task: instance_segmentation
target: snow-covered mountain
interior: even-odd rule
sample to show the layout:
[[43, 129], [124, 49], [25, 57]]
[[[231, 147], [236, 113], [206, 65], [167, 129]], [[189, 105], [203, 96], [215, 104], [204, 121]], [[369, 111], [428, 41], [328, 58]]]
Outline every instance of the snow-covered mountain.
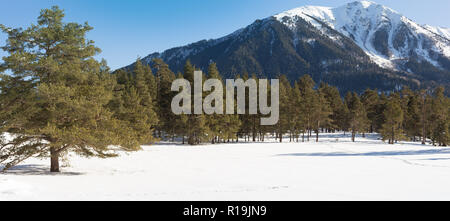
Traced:
[[[211, 62], [216, 62], [222, 77], [229, 78], [247, 73], [272, 78], [284, 73], [292, 82], [305, 74], [311, 75], [316, 82], [325, 82], [337, 86], [341, 92], [352, 91], [362, 91], [368, 88], [376, 88], [382, 90], [398, 89], [405, 85], [412, 88], [431, 87], [441, 83], [450, 91], [450, 29], [418, 24], [390, 8], [368, 1], [358, 1], [334, 8], [317, 6], [305, 6], [287, 11], [259, 20], [222, 38], [201, 41], [184, 46], [170, 49], [160, 53], [153, 53], [142, 59], [142, 63], [152, 65], [152, 59], [159, 58], [167, 63], [174, 72], [182, 71], [187, 59], [197, 67], [205, 71]], [[131, 64], [127, 69], [133, 68]]]
[[[290, 28], [295, 30], [298, 19], [303, 19], [309, 22], [315, 27], [320, 30], [331, 28], [350, 38], [369, 55], [374, 62], [383, 67], [394, 69], [402, 69], [402, 63], [412, 57], [426, 61], [441, 69], [449, 69], [448, 63], [442, 63], [443, 57], [450, 59], [450, 29], [434, 27], [426, 25], [422, 26], [416, 23], [394, 10], [379, 4], [368, 1], [358, 1], [336, 8], [312, 6], [308, 6], [297, 8], [275, 15], [278, 20]], [[337, 41], [341, 40], [338, 38], [333, 38]]]

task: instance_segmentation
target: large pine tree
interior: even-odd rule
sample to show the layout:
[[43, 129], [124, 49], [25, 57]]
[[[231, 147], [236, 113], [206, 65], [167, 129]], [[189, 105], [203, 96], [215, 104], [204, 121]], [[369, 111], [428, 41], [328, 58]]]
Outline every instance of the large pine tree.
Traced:
[[25, 29], [0, 28], [8, 35], [7, 43], [2, 49], [8, 53], [1, 65], [1, 69], [9, 69], [12, 73], [11, 77], [3, 76], [0, 91], [0, 118], [1, 122], [0, 133], [9, 132], [13, 138], [9, 140], [2, 139], [0, 150], [0, 162], [5, 165], [4, 170], [9, 168], [32, 156], [43, 157], [50, 157], [51, 161], [50, 172], [59, 172], [59, 158], [64, 154], [70, 151], [89, 157], [95, 156], [106, 157], [117, 155], [108, 147], [114, 144], [127, 151], [138, 150], [142, 141], [140, 132], [128, 127], [127, 123], [114, 117], [114, 112], [107, 107], [113, 96], [112, 91], [116, 82], [110, 74], [105, 62], [100, 63], [93, 58], [101, 50], [94, 46], [94, 42], [86, 39], [86, 33], [92, 29], [88, 24], [67, 23], [63, 22], [64, 12], [55, 6], [41, 11], [37, 24]]

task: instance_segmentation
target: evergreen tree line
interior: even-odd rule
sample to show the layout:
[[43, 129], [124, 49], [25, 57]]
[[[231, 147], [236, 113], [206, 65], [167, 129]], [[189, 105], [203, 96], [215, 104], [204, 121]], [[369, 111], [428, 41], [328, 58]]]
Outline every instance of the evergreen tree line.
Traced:
[[[240, 115], [183, 115], [176, 115], [172, 113], [170, 104], [172, 97], [177, 94], [170, 91], [170, 84], [176, 78], [183, 78], [189, 80], [193, 86], [193, 75], [196, 68], [187, 60], [183, 72], [175, 75], [161, 59], [154, 59], [156, 74], [152, 74], [152, 68], [141, 63], [139, 58], [133, 71], [120, 70], [115, 74], [119, 86], [133, 91], [133, 85], [146, 85], [147, 88], [139, 90], [144, 93], [151, 92], [152, 101], [159, 120], [158, 124], [154, 126], [154, 137], [173, 140], [177, 138], [192, 145], [208, 142], [213, 143], [236, 142], [240, 139], [247, 141], [264, 141], [266, 134], [274, 135], [281, 143], [286, 138], [291, 142], [319, 141], [319, 133], [328, 133], [341, 131], [350, 133], [353, 142], [358, 134], [365, 138], [366, 133], [380, 133], [384, 141], [393, 144], [401, 140], [412, 141], [417, 141], [421, 140], [424, 145], [428, 139], [433, 145], [446, 146], [449, 142], [449, 134], [450, 120], [449, 115], [450, 99], [445, 96], [443, 86], [430, 91], [414, 91], [406, 87], [399, 91], [388, 93], [367, 89], [362, 95], [349, 91], [343, 98], [337, 88], [324, 83], [317, 85], [309, 75], [304, 75], [292, 84], [285, 75], [279, 75], [280, 87], [280, 118], [278, 124], [271, 126], [260, 126], [260, 114], [253, 115], [248, 113], [249, 94], [247, 88], [246, 95], [246, 114]], [[211, 63], [203, 77], [203, 82], [208, 79], [218, 79], [223, 81], [215, 63]], [[237, 75], [235, 79], [241, 78], [245, 81], [252, 78], [258, 81], [255, 74], [250, 77], [246, 73], [242, 76]], [[144, 94], [138, 94], [142, 97], [149, 97]], [[259, 100], [257, 96], [251, 98]]]

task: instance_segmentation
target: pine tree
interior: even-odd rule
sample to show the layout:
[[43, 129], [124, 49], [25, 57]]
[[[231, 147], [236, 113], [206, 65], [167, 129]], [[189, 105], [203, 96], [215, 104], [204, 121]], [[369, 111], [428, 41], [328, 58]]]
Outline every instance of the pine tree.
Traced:
[[281, 143], [283, 140], [283, 135], [289, 130], [291, 121], [290, 116], [291, 107], [290, 103], [291, 97], [290, 98], [291, 87], [289, 82], [285, 75], [281, 75], [279, 78], [279, 97], [280, 111], [279, 116], [279, 120], [277, 124], [277, 132], [279, 140]]
[[372, 133], [378, 130], [379, 129], [378, 124], [379, 126], [380, 116], [382, 115], [382, 111], [381, 113], [378, 108], [380, 104], [379, 96], [376, 90], [367, 89], [362, 95], [361, 97], [361, 101], [366, 109], [367, 115], [369, 122], [369, 132]]
[[[185, 137], [187, 136], [188, 122], [188, 115], [184, 113], [175, 116], [174, 125], [176, 125], [175, 129], [175, 133], [180, 137], [182, 138], [182, 144], [185, 144]], [[183, 75], [180, 73], [177, 74], [177, 79], [183, 79]]]
[[297, 142], [299, 133], [298, 124], [300, 120], [299, 114], [300, 115], [301, 114], [299, 108], [298, 108], [300, 104], [298, 102], [301, 97], [300, 92], [297, 85], [295, 85], [292, 88], [290, 84], [289, 87], [288, 98], [288, 109], [287, 113], [288, 125], [288, 129], [290, 138], [290, 142], [294, 142], [297, 137]]
[[422, 140], [422, 144], [424, 145], [426, 144], [426, 140], [428, 136], [428, 132], [430, 115], [431, 103], [431, 99], [426, 90], [421, 90], [419, 93], [420, 118], [419, 118]]
[[152, 72], [150, 66], [142, 64], [141, 59], [138, 58], [135, 63], [135, 65], [132, 74], [134, 76], [135, 80], [135, 87], [139, 89], [140, 87], [144, 90], [148, 91], [148, 95], [142, 95], [146, 97], [145, 98], [144, 100], [148, 100], [150, 99], [146, 96], [150, 96], [153, 104], [155, 106], [157, 99], [157, 86], [155, 77]]
[[320, 141], [319, 140], [319, 134], [321, 129], [330, 126], [330, 122], [331, 122], [330, 116], [332, 115], [332, 111], [329, 103], [325, 97], [325, 93], [319, 90], [317, 90], [314, 95], [313, 97], [313, 101], [312, 105], [313, 105], [312, 120], [312, 124], [313, 128], [311, 128], [315, 131], [316, 135], [316, 142]]
[[339, 129], [344, 132], [344, 136], [346, 132], [349, 131], [350, 125], [349, 126], [350, 118], [350, 112], [347, 105], [348, 103], [346, 98], [345, 104], [339, 109], [338, 120]]
[[[147, 115], [145, 118], [147, 122], [145, 124], [153, 126], [157, 125], [158, 121], [154, 106], [154, 100], [152, 96], [156, 97], [155, 91], [151, 91], [151, 87], [153, 82], [149, 81], [149, 75], [152, 76], [151, 69], [147, 67], [147, 68], [141, 63], [138, 58], [134, 71], [133, 85], [136, 90], [136, 92], [140, 99], [139, 105], [143, 107], [143, 112]], [[129, 91], [130, 94], [133, 94], [135, 92]], [[151, 132], [151, 128], [148, 128], [150, 134]]]
[[158, 135], [161, 139], [165, 133], [165, 135], [173, 136], [177, 126], [176, 125], [173, 120], [177, 116], [172, 112], [171, 105], [172, 99], [175, 95], [175, 93], [171, 91], [172, 82], [176, 79], [175, 75], [169, 68], [169, 66], [160, 59], [154, 59], [153, 61], [156, 72], [156, 86], [157, 84], [156, 93], [156, 97], [157, 105], [156, 110], [159, 121], [159, 123], [156, 128]]
[[[245, 113], [243, 114], [239, 114], [239, 118], [242, 123], [240, 129], [239, 134], [242, 136], [244, 136], [245, 141], [250, 141], [250, 136], [252, 129], [252, 118], [250, 114], [249, 113], [249, 103], [249, 89], [247, 88], [245, 88]], [[242, 77], [242, 79], [245, 83], [249, 78], [248, 73], [246, 72], [245, 72]], [[236, 80], [240, 78], [238, 75], [235, 79], [237, 79]]]
[[404, 127], [403, 125], [406, 134], [411, 140], [416, 141], [416, 137], [420, 136], [420, 108], [419, 95], [408, 88], [404, 88], [402, 91], [402, 98], [404, 105], [405, 103], [404, 118], [405, 118], [404, 123]]
[[350, 99], [347, 104], [348, 105], [349, 115], [349, 122], [348, 124], [351, 130], [352, 134], [352, 141], [355, 142], [355, 137], [357, 133], [365, 132], [369, 123], [366, 112], [365, 108], [359, 97], [356, 93], [352, 93]]
[[[224, 131], [227, 130], [226, 126], [226, 116], [227, 115], [214, 113], [215, 114], [207, 115], [206, 116], [207, 125], [210, 130], [210, 139], [212, 144], [213, 144], [220, 141], [220, 140], [224, 139]], [[222, 79], [217, 69], [217, 67], [215, 63], [211, 63], [208, 68], [208, 79], [215, 79], [219, 80], [222, 84], [223, 85]], [[225, 99], [225, 93], [223, 90], [222, 97], [224, 101]], [[213, 103], [213, 106], [218, 105], [220, 104]], [[215, 90], [218, 88], [214, 88], [211, 90]]]
[[402, 123], [404, 118], [403, 110], [402, 109], [398, 99], [394, 96], [389, 99], [389, 100], [386, 105], [386, 108], [383, 113], [384, 115], [385, 121], [383, 125], [382, 126], [381, 133], [383, 140], [389, 140], [389, 144], [393, 144], [398, 140], [402, 139], [403, 137]]
[[1, 104], [8, 107], [0, 110], [0, 118], [2, 122], [0, 129], [0, 133], [8, 132], [13, 134], [14, 138], [8, 141], [2, 140], [0, 148], [0, 162], [5, 165], [4, 170], [9, 168], [32, 156], [49, 157], [51, 163], [50, 172], [59, 172], [59, 158], [69, 151], [88, 157], [96, 156], [101, 157], [108, 157], [117, 155], [108, 147], [112, 145], [120, 146], [123, 150], [131, 151], [140, 149], [141, 139], [141, 133], [128, 126], [127, 122], [115, 118], [113, 110], [108, 109], [108, 105], [113, 97], [114, 79], [110, 74], [105, 62], [97, 62], [93, 57], [101, 51], [93, 43], [84, 37], [92, 28], [87, 24], [63, 23], [64, 13], [57, 6], [41, 11], [37, 24], [25, 29], [12, 29], [1, 26], [1, 29], [9, 36], [6, 44], [3, 48], [9, 55], [5, 57], [1, 69], [9, 69], [12, 73], [12, 77], [2, 77], [0, 100]]
[[[252, 138], [253, 142], [256, 142], [256, 138], [258, 137], [259, 131], [261, 131], [260, 125], [260, 121], [259, 119], [263, 116], [258, 113], [250, 115], [251, 121], [251, 128]], [[258, 88], [259, 82], [259, 78], [258, 80], [255, 74], [253, 74], [252, 77], [253, 81], [254, 79]], [[257, 93], [256, 97], [250, 99], [256, 99], [256, 103], [258, 107], [259, 101], [259, 93]]]
[[[205, 114], [190, 114], [188, 117], [188, 125], [186, 134], [188, 138], [188, 145], [195, 145], [199, 144], [204, 141], [207, 137], [209, 129], [207, 123]], [[185, 63], [184, 72], [184, 79], [188, 80], [192, 86], [194, 84], [194, 75], [195, 69], [192, 65], [189, 60]], [[194, 99], [195, 94], [192, 88], [191, 95], [191, 100], [195, 100]], [[193, 113], [194, 107], [194, 103], [193, 101], [191, 109]], [[203, 80], [206, 77], [202, 76]], [[202, 100], [204, 95], [202, 93]]]
[[303, 99], [300, 108], [304, 118], [304, 130], [307, 134], [307, 141], [309, 141], [314, 124], [313, 119], [314, 112], [316, 111], [316, 106], [315, 105], [317, 102], [316, 96], [316, 92], [314, 91], [314, 87], [315, 83], [312, 78], [308, 75], [304, 75], [299, 79], [298, 83], [298, 87], [300, 90], [301, 95]]
[[[293, 108], [291, 115], [293, 123], [293, 126], [290, 126], [294, 128], [293, 129], [296, 138], [298, 143], [298, 138], [300, 134], [304, 134], [305, 132], [305, 119], [303, 114], [302, 111], [303, 98], [300, 91], [299, 84], [295, 81], [293, 89], [292, 87], [291, 100], [291, 104]], [[304, 142], [304, 136], [302, 136], [302, 142]]]
[[387, 104], [389, 100], [385, 93], [381, 93], [379, 96], [379, 102], [376, 106], [377, 110], [377, 116], [378, 116], [375, 124], [378, 129], [376, 130], [379, 134], [381, 131], [383, 126], [382, 126], [385, 122], [386, 121], [384, 113], [385, 109], [386, 111]]
[[113, 108], [110, 109], [114, 111], [114, 117], [126, 123], [127, 128], [131, 128], [135, 136], [141, 144], [147, 143], [155, 141], [153, 138], [153, 132], [151, 127], [157, 123], [156, 113], [152, 110], [151, 106], [146, 106], [142, 104], [148, 102], [144, 100], [138, 89], [133, 86], [125, 90], [121, 91], [117, 97], [115, 97], [119, 100], [112, 102], [115, 104]]
[[324, 126], [330, 131], [334, 131], [338, 129], [339, 129], [339, 120], [341, 117], [340, 115], [344, 105], [339, 92], [337, 88], [331, 86], [326, 83], [321, 83], [319, 89], [319, 90], [324, 96], [331, 109], [332, 115], [331, 113], [329, 124]]
[[231, 140], [236, 139], [236, 143], [238, 140], [238, 133], [241, 126], [241, 122], [238, 115], [236, 114], [232, 114], [234, 115], [225, 115], [225, 128], [223, 131], [223, 141], [227, 141]]
[[449, 131], [450, 121], [449, 117], [450, 105], [449, 99], [444, 95], [444, 87], [440, 87], [436, 89], [431, 105], [432, 107], [431, 119], [432, 129], [432, 137], [433, 143], [437, 143], [437, 145], [442, 146], [447, 146], [450, 138]]
[[153, 135], [153, 131], [158, 122], [158, 118], [154, 109], [154, 103], [152, 97], [145, 79], [146, 72], [143, 66], [138, 59], [134, 72], [128, 72], [124, 70], [120, 70], [115, 73], [117, 83], [114, 92], [114, 97], [109, 104], [110, 109], [114, 111], [114, 117], [128, 123], [128, 127], [140, 132], [136, 134], [143, 143], [155, 141], [152, 139]]

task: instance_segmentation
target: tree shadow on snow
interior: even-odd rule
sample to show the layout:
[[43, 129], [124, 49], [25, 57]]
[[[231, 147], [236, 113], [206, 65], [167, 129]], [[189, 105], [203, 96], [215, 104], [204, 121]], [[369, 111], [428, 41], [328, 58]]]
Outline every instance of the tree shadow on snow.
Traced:
[[[4, 172], [0, 172], [1, 173], [0, 174], [7, 175], [39, 175], [58, 176], [71, 176], [82, 175], [85, 173], [73, 172], [68, 172], [52, 173], [48, 170], [50, 170], [48, 166], [39, 165], [35, 164], [29, 164], [25, 165], [21, 165], [15, 166], [11, 168]], [[0, 171], [4, 168], [0, 167]]]
[[[450, 154], [450, 149], [431, 149], [429, 150], [406, 151], [383, 151], [377, 152], [355, 153], [338, 152], [324, 153], [300, 153], [280, 154], [275, 156], [288, 156], [311, 157], [339, 157], [366, 156], [394, 156], [417, 155], [422, 155], [445, 154]], [[446, 159], [450, 159], [450, 158], [434, 158], [430, 160]]]

